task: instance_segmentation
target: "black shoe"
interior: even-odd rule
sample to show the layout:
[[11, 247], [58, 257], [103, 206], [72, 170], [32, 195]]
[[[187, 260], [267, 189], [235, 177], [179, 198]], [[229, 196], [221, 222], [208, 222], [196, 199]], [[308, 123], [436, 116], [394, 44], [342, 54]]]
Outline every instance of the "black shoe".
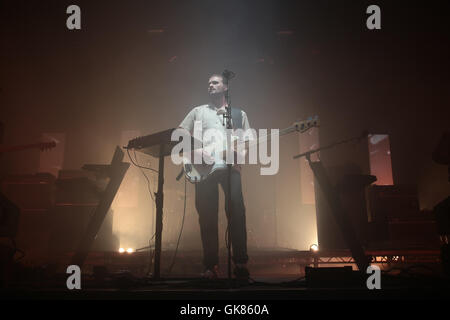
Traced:
[[202, 273], [202, 278], [210, 280], [217, 280], [219, 276], [220, 272], [219, 267], [220, 266], [216, 265], [212, 267], [214, 268], [208, 269], [207, 268], [203, 274]]
[[234, 274], [237, 280], [246, 281], [248, 281], [250, 275], [248, 270], [246, 266], [244, 265], [238, 266], [236, 265], [234, 269]]

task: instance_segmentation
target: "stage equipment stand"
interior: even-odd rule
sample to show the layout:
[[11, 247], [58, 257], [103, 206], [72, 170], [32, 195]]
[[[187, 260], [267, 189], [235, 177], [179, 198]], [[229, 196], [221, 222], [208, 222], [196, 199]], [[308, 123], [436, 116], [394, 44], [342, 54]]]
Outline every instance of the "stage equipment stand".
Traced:
[[[224, 70], [222, 74], [227, 83], [227, 91], [225, 91], [226, 112], [224, 115], [224, 119], [226, 119], [227, 137], [227, 151], [226, 160], [230, 159], [229, 154], [230, 152], [234, 152], [231, 147], [232, 146], [231, 133], [233, 128], [232, 123], [232, 111], [230, 93], [229, 95], [230, 87], [230, 81], [235, 75], [234, 73], [228, 70]], [[228, 256], [228, 278], [230, 282], [232, 275], [231, 272], [232, 240], [231, 232], [232, 224], [231, 222], [232, 218], [231, 190], [231, 181], [232, 163], [227, 163], [227, 187], [228, 191], [227, 194], [228, 218], [227, 236], [228, 244], [227, 242]], [[234, 153], [233, 158], [234, 160]]]
[[337, 191], [333, 186], [330, 181], [323, 165], [320, 161], [312, 162], [311, 159], [311, 154], [333, 147], [337, 145], [353, 141], [359, 141], [362, 139], [367, 137], [367, 132], [364, 132], [361, 136], [333, 143], [327, 146], [309, 151], [292, 157], [295, 159], [305, 156], [318, 183], [323, 192], [324, 196], [327, 200], [346, 243], [351, 252], [360, 272], [366, 272], [367, 268], [370, 264], [370, 258], [366, 256], [363, 248], [356, 234], [339, 198]]
[[110, 179], [105, 189], [101, 194], [102, 195], [93, 215], [89, 222], [86, 232], [80, 242], [74, 255], [71, 260], [71, 264], [81, 267], [84, 263], [90, 249], [94, 241], [106, 215], [125, 175], [130, 165], [129, 163], [122, 162], [124, 155], [123, 151], [117, 146], [114, 155], [110, 165], [85, 164], [82, 169], [95, 172], [98, 175], [105, 177], [109, 177]]
[[[160, 269], [161, 261], [162, 241], [163, 221], [163, 203], [164, 197], [163, 193], [164, 177], [164, 157], [171, 155], [172, 149], [180, 141], [171, 141], [172, 132], [177, 129], [169, 129], [164, 131], [130, 140], [125, 149], [134, 149], [138, 151], [152, 156], [158, 159], [158, 189], [155, 195], [156, 209], [155, 250], [153, 280], [161, 280], [161, 273]], [[192, 149], [196, 146], [202, 146], [201, 142], [191, 137], [191, 145]]]

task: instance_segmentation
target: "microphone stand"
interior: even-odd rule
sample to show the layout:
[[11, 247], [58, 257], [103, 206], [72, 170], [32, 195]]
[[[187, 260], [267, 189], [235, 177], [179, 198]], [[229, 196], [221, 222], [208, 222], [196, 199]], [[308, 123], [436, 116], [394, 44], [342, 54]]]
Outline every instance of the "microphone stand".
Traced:
[[[231, 196], [231, 177], [232, 163], [227, 163], [227, 188], [228, 190], [227, 195], [228, 217], [227, 237], [228, 243], [227, 242], [228, 250], [228, 279], [231, 283], [231, 254], [232, 247], [231, 226], [232, 213]], [[234, 159], [234, 154], [233, 157], [229, 157], [229, 153], [233, 152], [231, 148], [231, 138], [232, 122], [231, 101], [229, 93], [229, 81], [231, 77], [224, 72], [223, 76], [227, 79], [227, 85], [228, 89], [225, 93], [225, 99], [227, 104], [226, 111], [224, 118], [226, 119], [227, 137], [227, 150], [226, 159]]]
[[338, 145], [348, 143], [354, 141], [358, 141], [358, 142], [365, 138], [367, 138], [369, 134], [368, 131], [364, 130], [360, 136], [358, 136], [343, 140], [333, 142], [326, 146], [311, 150], [297, 155], [293, 156], [293, 160], [304, 156], [308, 158], [312, 154], [319, 152], [323, 150], [332, 148]]

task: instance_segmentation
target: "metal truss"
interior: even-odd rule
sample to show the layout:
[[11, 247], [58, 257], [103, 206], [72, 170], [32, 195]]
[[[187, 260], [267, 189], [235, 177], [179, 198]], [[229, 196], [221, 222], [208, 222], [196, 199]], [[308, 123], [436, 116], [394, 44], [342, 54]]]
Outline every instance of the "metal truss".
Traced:
[[[439, 252], [434, 250], [429, 252], [417, 251], [412, 250], [408, 252], [387, 252], [383, 255], [382, 251], [375, 255], [371, 255], [371, 263], [390, 265], [395, 264], [427, 263], [441, 263]], [[318, 253], [311, 253], [311, 259], [310, 263], [317, 267], [322, 264], [356, 264], [353, 258], [340, 252], [333, 253], [329, 252], [324, 254]]]

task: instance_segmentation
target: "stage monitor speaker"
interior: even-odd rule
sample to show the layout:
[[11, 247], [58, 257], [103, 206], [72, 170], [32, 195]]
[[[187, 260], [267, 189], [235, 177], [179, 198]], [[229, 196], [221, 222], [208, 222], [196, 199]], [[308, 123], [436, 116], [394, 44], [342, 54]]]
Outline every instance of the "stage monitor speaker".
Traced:
[[353, 271], [351, 266], [346, 266], [344, 267], [325, 267], [319, 268], [305, 267], [305, 272], [306, 284], [308, 288], [351, 288], [364, 286], [365, 282], [361, 274], [361, 273]]

